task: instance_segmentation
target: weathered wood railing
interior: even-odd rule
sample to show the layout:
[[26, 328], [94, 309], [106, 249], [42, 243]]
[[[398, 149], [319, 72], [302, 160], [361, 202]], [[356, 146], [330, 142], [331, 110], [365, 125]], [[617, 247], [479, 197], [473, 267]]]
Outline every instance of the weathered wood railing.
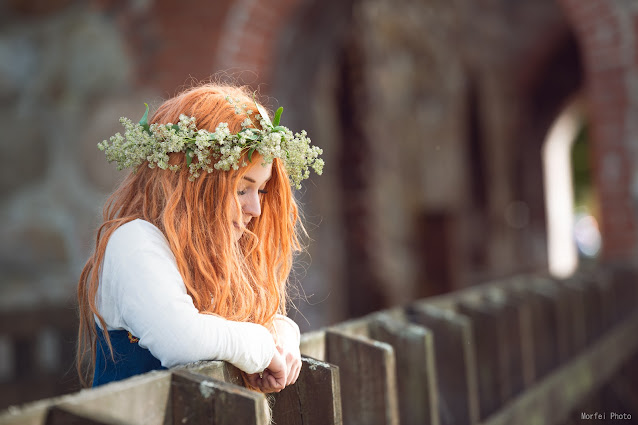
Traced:
[[[609, 268], [585, 273], [564, 281], [535, 277], [520, 277], [478, 286], [443, 296], [416, 301], [409, 306], [376, 313], [302, 336], [303, 368], [297, 383], [278, 394], [269, 397], [244, 389], [236, 368], [221, 362], [202, 362], [166, 371], [158, 371], [101, 387], [8, 410], [0, 416], [0, 424], [58, 424], [81, 423], [106, 424], [136, 423], [155, 424], [267, 424], [271, 415], [275, 424], [490, 424], [561, 424], [576, 419], [574, 411], [631, 359], [638, 359], [638, 288], [635, 271], [625, 268]], [[638, 387], [633, 386], [634, 398]]]

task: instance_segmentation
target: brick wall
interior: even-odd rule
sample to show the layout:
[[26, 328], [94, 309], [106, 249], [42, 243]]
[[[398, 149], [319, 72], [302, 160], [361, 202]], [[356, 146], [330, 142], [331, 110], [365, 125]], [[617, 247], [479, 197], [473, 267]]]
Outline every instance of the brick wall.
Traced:
[[634, 2], [620, 1], [609, 2], [594, 0], [578, 1], [562, 0], [561, 3], [577, 36], [583, 55], [586, 74], [586, 91], [592, 129], [592, 161], [601, 209], [601, 230], [604, 238], [603, 257], [608, 261], [628, 260], [633, 261], [637, 252], [636, 226], [638, 190], [636, 168], [638, 137], [635, 120], [638, 109], [638, 60], [636, 39], [638, 32], [637, 24], [638, 10]]

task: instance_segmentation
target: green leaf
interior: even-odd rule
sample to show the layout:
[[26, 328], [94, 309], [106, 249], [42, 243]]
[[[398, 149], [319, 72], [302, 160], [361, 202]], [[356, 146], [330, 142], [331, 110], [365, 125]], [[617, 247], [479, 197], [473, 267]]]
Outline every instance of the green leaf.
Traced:
[[283, 110], [283, 107], [279, 107], [276, 112], [274, 117], [273, 124], [275, 127], [279, 126], [280, 121]]
[[148, 119], [149, 107], [147, 103], [145, 103], [146, 110], [142, 118], [140, 119], [139, 124], [143, 126], [146, 125], [148, 125]]
[[188, 167], [190, 166], [192, 162], [192, 158], [193, 152], [191, 149], [187, 149], [186, 152], [186, 162]]
[[176, 124], [174, 124], [170, 127], [176, 131], [179, 131], [179, 126]]
[[145, 102], [146, 110], [142, 118], [140, 119], [139, 123], [150, 135], [150, 127], [148, 121], [149, 105], [146, 103]]
[[254, 152], [256, 149], [256, 147], [252, 147], [248, 152], [248, 158], [249, 162], [252, 162], [252, 156]]
[[286, 128], [282, 126], [275, 126], [272, 131], [273, 132], [285, 132]]

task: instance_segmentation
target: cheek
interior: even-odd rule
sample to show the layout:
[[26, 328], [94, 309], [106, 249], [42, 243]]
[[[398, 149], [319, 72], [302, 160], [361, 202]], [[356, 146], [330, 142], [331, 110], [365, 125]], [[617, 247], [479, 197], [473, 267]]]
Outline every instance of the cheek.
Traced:
[[234, 215], [234, 217], [239, 217], [240, 219], [246, 206], [246, 196], [241, 196], [238, 200], [233, 211]]
[[227, 212], [228, 216], [232, 221], [236, 221], [237, 219], [241, 214], [241, 206], [240, 199], [235, 198], [237, 199], [233, 200], [232, 200], [228, 206]]

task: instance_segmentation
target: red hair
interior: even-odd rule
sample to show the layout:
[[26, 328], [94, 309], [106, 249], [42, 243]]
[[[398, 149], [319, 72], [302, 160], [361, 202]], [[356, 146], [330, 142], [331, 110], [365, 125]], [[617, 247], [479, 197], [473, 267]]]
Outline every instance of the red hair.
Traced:
[[[77, 368], [82, 382], [86, 385], [93, 371], [96, 353], [96, 329], [94, 315], [98, 318], [110, 347], [106, 324], [96, 307], [100, 271], [109, 237], [122, 225], [136, 219], [146, 220], [161, 230], [167, 239], [188, 293], [199, 311], [237, 321], [248, 321], [271, 327], [275, 313], [286, 314], [287, 282], [291, 270], [293, 253], [301, 248], [298, 237], [298, 210], [284, 166], [278, 158], [274, 160], [270, 179], [262, 199], [262, 214], [251, 221], [246, 232], [237, 242], [232, 229], [232, 214], [240, 208], [237, 192], [238, 182], [250, 167], [241, 167], [237, 170], [204, 172], [191, 183], [184, 153], [171, 153], [170, 163], [183, 165], [179, 171], [152, 169], [145, 163], [127, 177], [107, 200], [103, 210], [103, 223], [97, 231], [95, 251], [86, 263], [79, 280], [78, 295], [80, 319]], [[213, 132], [220, 122], [226, 122], [231, 132], [238, 132], [246, 115], [235, 113], [234, 107], [226, 99], [227, 95], [248, 105], [253, 103], [252, 95], [243, 88], [207, 84], [189, 89], [163, 103], [151, 118], [150, 123], [177, 123], [180, 114], [196, 117], [197, 128]], [[261, 159], [255, 152], [250, 166], [259, 166]]]

